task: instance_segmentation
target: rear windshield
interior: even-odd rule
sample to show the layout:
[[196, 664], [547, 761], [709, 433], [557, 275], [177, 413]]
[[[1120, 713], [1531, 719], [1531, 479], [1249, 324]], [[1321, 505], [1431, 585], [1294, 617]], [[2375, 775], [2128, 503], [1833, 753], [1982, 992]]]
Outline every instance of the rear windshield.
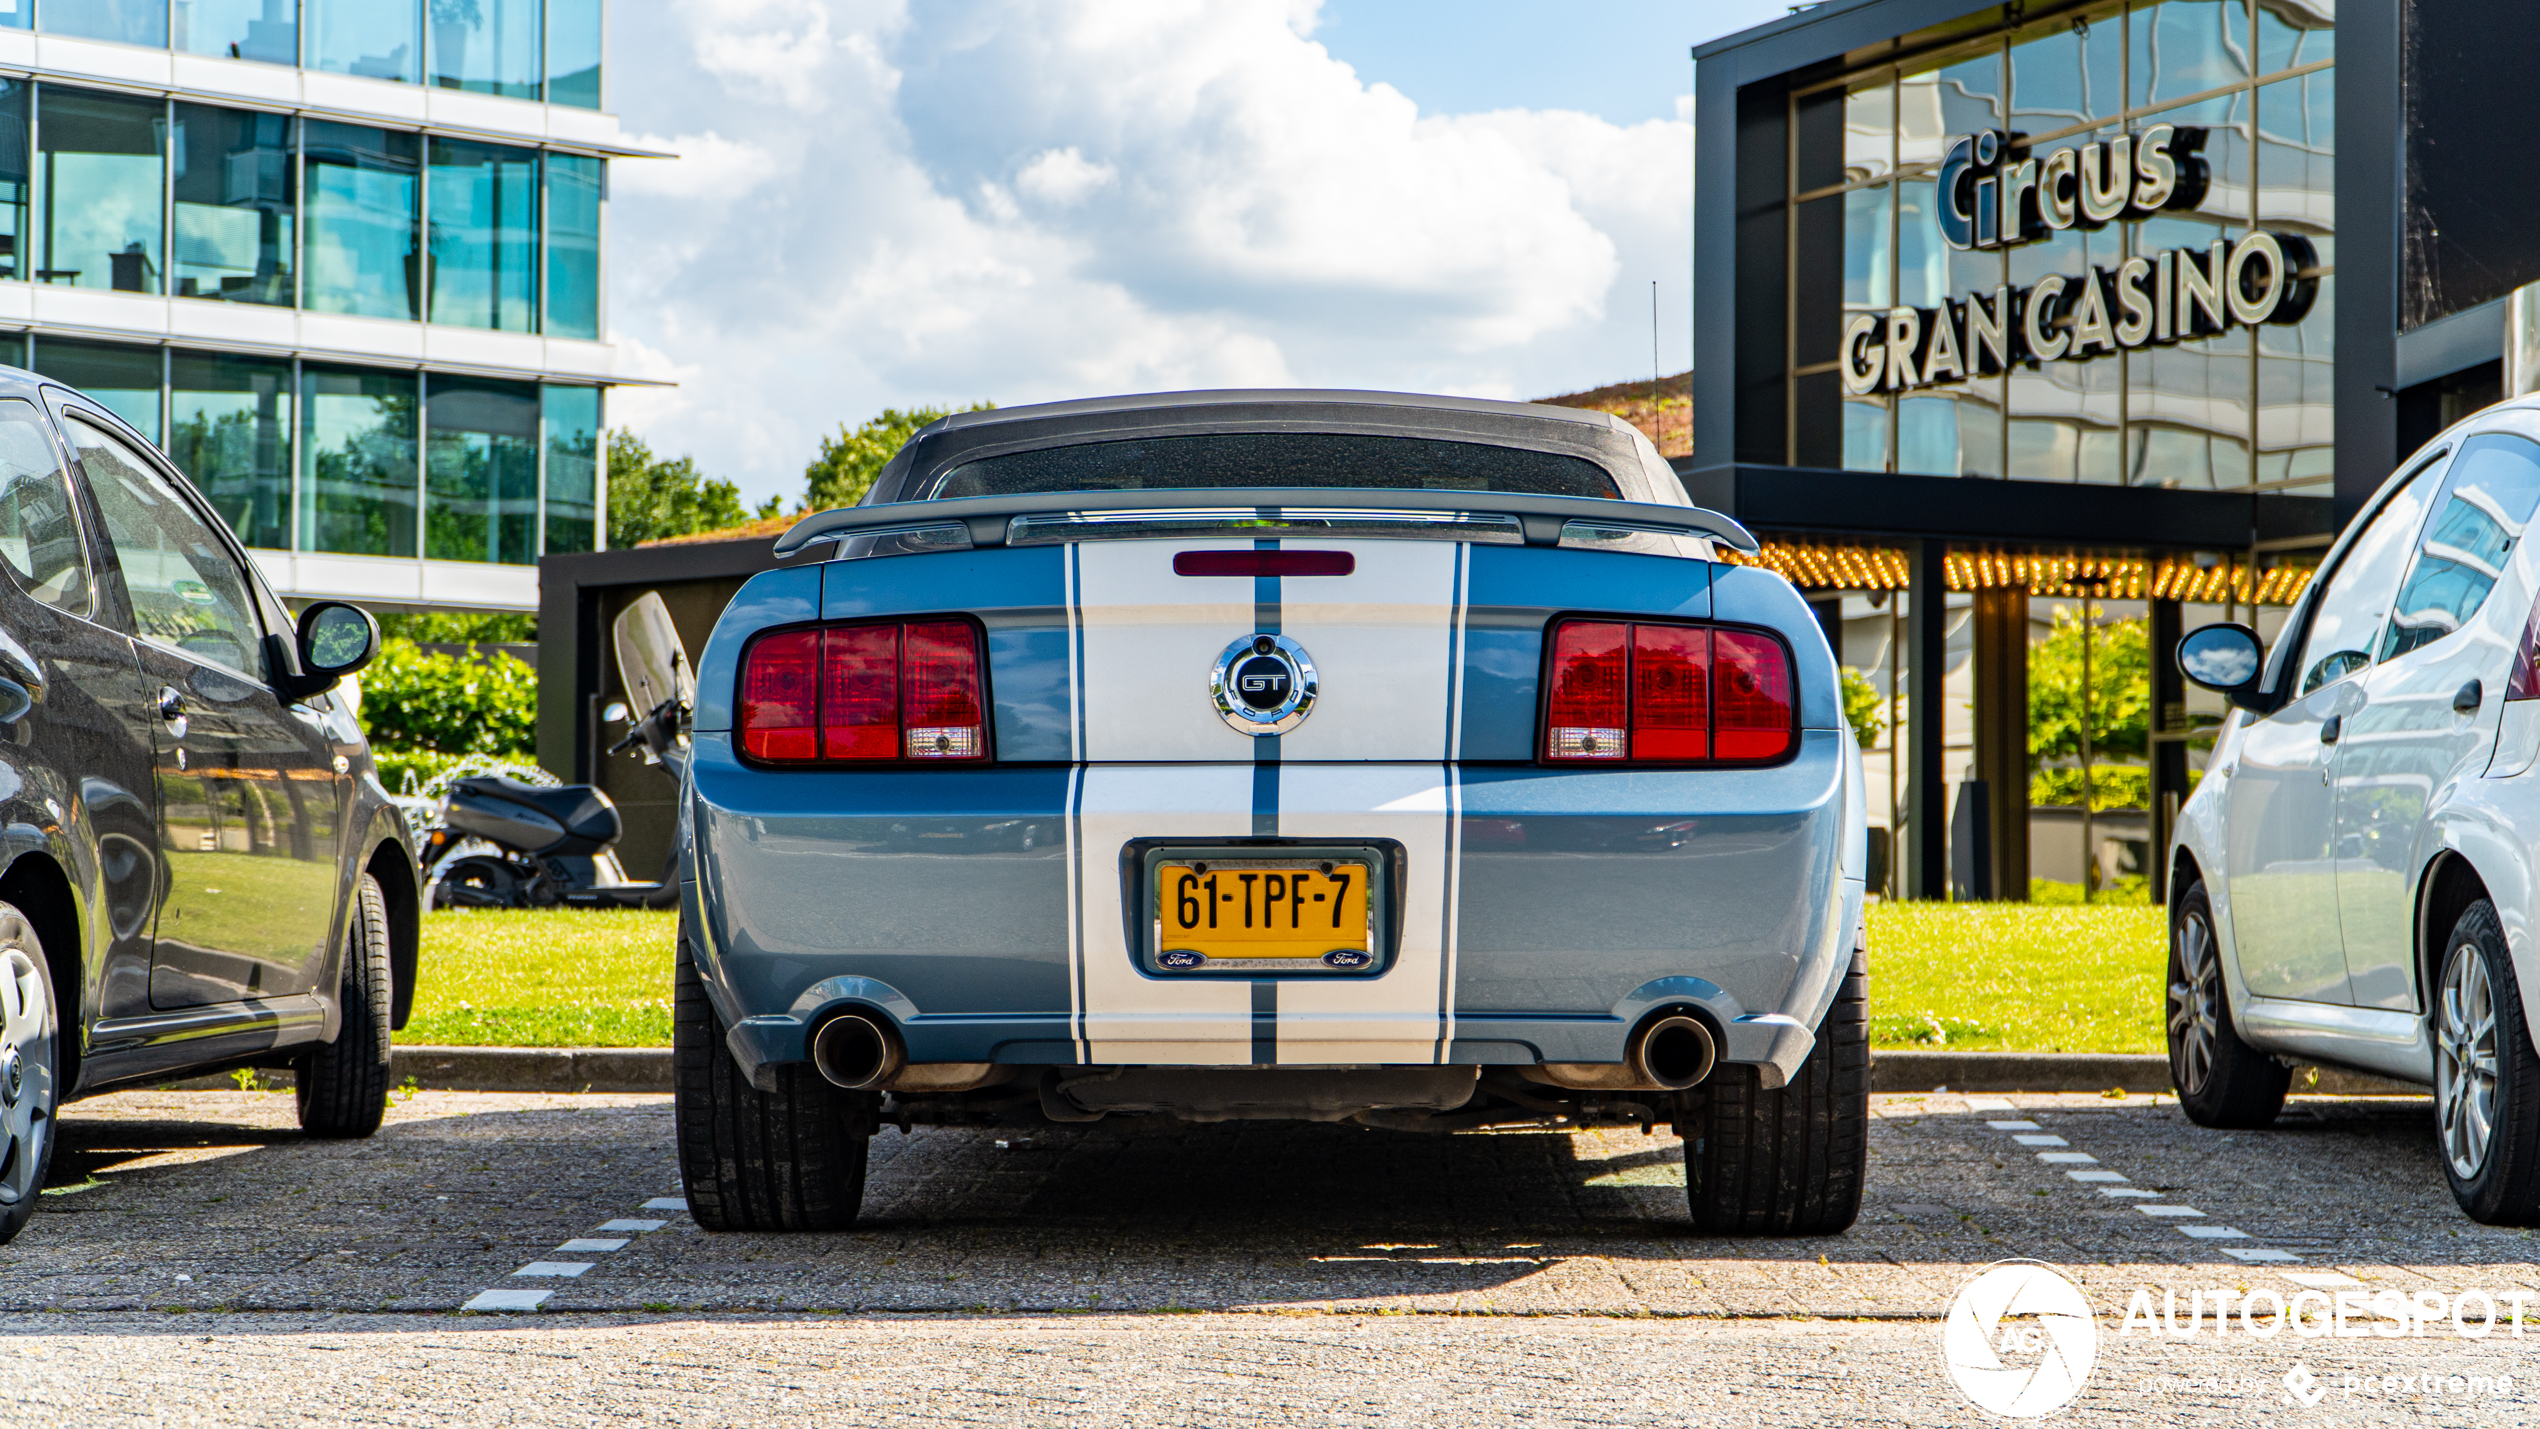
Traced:
[[1619, 488], [1604, 467], [1583, 458], [1479, 443], [1413, 438], [1322, 433], [1229, 433], [1101, 442], [1017, 452], [971, 461], [949, 469], [908, 499], [1126, 490], [1290, 487], [1473, 491], [1620, 499]]

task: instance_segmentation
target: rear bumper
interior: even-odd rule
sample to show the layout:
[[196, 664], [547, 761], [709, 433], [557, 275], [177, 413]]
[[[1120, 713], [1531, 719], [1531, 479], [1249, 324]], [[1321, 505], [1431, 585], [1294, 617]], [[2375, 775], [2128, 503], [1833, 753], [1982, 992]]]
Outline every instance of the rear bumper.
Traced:
[[[692, 879], [684, 893], [700, 966], [744, 1068], [803, 1061], [810, 1028], [842, 1006], [879, 1010], [900, 1027], [911, 1062], [991, 1062], [1012, 1065], [1316, 1065], [1619, 1062], [1631, 1028], [1661, 1006], [1700, 1007], [1720, 1033], [1724, 1061], [1762, 1066], [1775, 1084], [1797, 1069], [1846, 966], [1862, 911], [1858, 757], [1835, 731], [1810, 731], [1795, 761], [1765, 770], [1564, 770], [1436, 765], [1093, 765], [841, 773], [755, 770], [734, 759], [727, 735], [699, 734], [691, 779]], [[1135, 964], [1119, 854], [1131, 838], [1206, 841], [1384, 839], [1401, 845], [1405, 867], [1399, 946], [1378, 976], [1196, 980], [1151, 976]]]

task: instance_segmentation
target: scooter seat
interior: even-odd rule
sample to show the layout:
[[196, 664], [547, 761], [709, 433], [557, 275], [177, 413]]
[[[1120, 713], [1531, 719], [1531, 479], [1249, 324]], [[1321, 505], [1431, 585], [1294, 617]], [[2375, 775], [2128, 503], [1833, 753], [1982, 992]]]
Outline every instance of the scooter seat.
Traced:
[[601, 846], [615, 842], [622, 830], [619, 813], [605, 794], [590, 784], [542, 787], [498, 775], [472, 775], [452, 781], [451, 788], [477, 797], [515, 804], [534, 810], [562, 826], [570, 838]]

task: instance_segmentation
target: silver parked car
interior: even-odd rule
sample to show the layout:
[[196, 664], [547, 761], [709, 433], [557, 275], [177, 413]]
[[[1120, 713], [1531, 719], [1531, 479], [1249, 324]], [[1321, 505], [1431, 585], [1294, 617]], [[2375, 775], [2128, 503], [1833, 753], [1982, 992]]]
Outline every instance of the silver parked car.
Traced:
[[2235, 706], [2174, 837], [2167, 1027], [2172, 1071], [2184, 1110], [2205, 1126], [2262, 1127], [2278, 1114], [2295, 1061], [2351, 1068], [2434, 1086], [2442, 1162], [2458, 1202], [2473, 1219], [2493, 1224], [2540, 1224], [2540, 1059], [2531, 1037], [2540, 955], [2534, 944], [2535, 865], [2540, 865], [2540, 607], [2540, 558], [2520, 540], [2540, 504], [2540, 398], [2491, 407], [2439, 436], [2383, 485], [2332, 548], [2269, 653], [2246, 626], [2211, 625], [2187, 635], [2177, 652], [2183, 672]]

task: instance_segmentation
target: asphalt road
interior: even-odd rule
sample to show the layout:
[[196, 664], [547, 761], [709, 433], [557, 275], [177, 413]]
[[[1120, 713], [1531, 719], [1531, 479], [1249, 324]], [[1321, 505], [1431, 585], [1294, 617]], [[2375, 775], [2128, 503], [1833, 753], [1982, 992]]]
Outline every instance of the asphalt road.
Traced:
[[[708, 1235], [679, 1212], [666, 1098], [420, 1093], [369, 1143], [302, 1141], [286, 1093], [121, 1094], [69, 1108], [44, 1212], [0, 1260], [0, 1420], [12, 1424], [381, 1422], [1577, 1424], [1986, 1423], [1943, 1368], [1943, 1319], [1963, 1284], [1991, 1261], [2034, 1258], [2078, 1280], [2098, 1321], [2097, 1359], [2072, 1415], [2090, 1423], [2529, 1423], [2540, 1372], [2540, 1251], [2529, 1234], [2467, 1223], [2444, 1191], [2421, 1098], [2305, 1099], [2268, 1133], [2209, 1133], [2147, 1096], [1880, 1096], [1868, 1204], [1853, 1232], [1820, 1240], [1730, 1241], [1690, 1231], [1675, 1139], [1630, 1132], [1429, 1137], [1312, 1124], [1101, 1125], [1031, 1134], [925, 1129], [878, 1139], [865, 1226], [837, 1236]], [[2323, 1318], [2273, 1334], [2167, 1336], [2125, 1317], [2139, 1289], [2184, 1323], [2200, 1296], [2312, 1297]], [[2520, 1295], [2532, 1325], [2468, 1338], [2442, 1316]], [[2371, 1298], [2394, 1289], [2434, 1320], [2373, 1320]], [[531, 1301], [519, 1314], [461, 1308]]]

